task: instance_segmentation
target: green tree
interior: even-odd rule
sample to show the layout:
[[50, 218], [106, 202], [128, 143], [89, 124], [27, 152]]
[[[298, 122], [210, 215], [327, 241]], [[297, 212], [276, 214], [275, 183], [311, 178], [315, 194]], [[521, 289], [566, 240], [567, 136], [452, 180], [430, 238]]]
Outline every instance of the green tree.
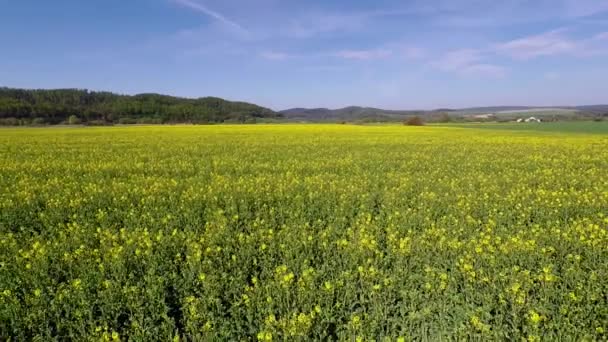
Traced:
[[255, 118], [279, 118], [281, 115], [269, 109], [252, 104], [241, 102], [231, 102], [218, 98], [210, 97], [194, 99], [182, 98], [156, 94], [142, 94], [133, 96], [121, 95], [105, 92], [95, 92], [77, 89], [33, 90], [6, 88], [0, 88], [0, 119], [15, 118], [24, 122], [32, 122], [37, 118], [36, 122], [55, 124], [66, 122], [73, 124], [70, 119], [74, 117], [86, 123], [99, 122], [109, 123], [125, 121], [151, 121], [157, 123], [175, 122], [208, 123], [222, 122], [229, 120], [247, 122], [253, 122]]
[[404, 125], [413, 126], [422, 126], [424, 125], [424, 121], [418, 116], [414, 116], [409, 118], [404, 122]]

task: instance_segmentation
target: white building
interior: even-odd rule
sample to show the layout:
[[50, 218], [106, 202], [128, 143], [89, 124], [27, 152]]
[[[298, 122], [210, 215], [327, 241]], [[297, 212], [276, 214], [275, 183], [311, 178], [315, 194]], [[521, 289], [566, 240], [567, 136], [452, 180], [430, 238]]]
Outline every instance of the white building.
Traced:
[[531, 117], [527, 119], [524, 121], [527, 123], [533, 122], [538, 123], [542, 122], [541, 121], [541, 120], [537, 118], [533, 117]]
[[525, 122], [528, 123], [541, 123], [541, 120], [535, 117], [530, 117], [526, 119], [521, 118], [516, 121], [519, 123]]

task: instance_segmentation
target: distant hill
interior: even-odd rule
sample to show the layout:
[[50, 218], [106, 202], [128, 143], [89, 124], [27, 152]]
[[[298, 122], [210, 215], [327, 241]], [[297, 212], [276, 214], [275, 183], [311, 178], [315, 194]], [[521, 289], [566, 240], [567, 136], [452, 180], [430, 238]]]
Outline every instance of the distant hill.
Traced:
[[604, 105], [594, 105], [578, 106], [573, 108], [576, 108], [577, 110], [586, 111], [591, 111], [608, 112], [608, 104]]
[[420, 116], [435, 120], [445, 114], [455, 118], [477, 118], [481, 116], [488, 115], [504, 120], [509, 120], [528, 115], [547, 116], [560, 119], [591, 116], [595, 114], [608, 113], [608, 105], [588, 105], [590, 106], [566, 107], [505, 106], [478, 107], [464, 108], [459, 109], [443, 108], [432, 110], [390, 110], [368, 107], [357, 107], [353, 106], [338, 109], [316, 108], [294, 108], [278, 112], [288, 120], [295, 121], [401, 121], [413, 116]]
[[262, 121], [344, 122], [397, 122], [406, 120], [414, 116], [421, 116], [427, 121], [441, 122], [449, 119], [466, 120], [487, 120], [510, 121], [526, 116], [537, 116], [552, 120], [584, 118], [589, 119], [608, 117], [608, 105], [592, 105], [573, 107], [495, 106], [456, 109], [444, 108], [433, 110], [391, 110], [369, 107], [351, 106], [337, 109], [319, 108], [294, 108], [276, 112], [270, 109], [250, 103], [229, 101], [216, 97], [184, 98], [158, 94], [121, 95], [109, 92], [100, 92], [78, 89], [61, 89], [41, 90], [19, 89], [0, 87], [0, 125], [56, 124], [70, 122], [79, 122], [91, 124], [130, 123], [211, 123], [233, 122], [248, 123]]
[[416, 115], [422, 115], [425, 111], [405, 110], [387, 110], [369, 107], [363, 107], [352, 106], [338, 109], [316, 108], [306, 109], [308, 108], [294, 108], [278, 112], [287, 119], [293, 121], [398, 121]]
[[257, 119], [281, 118], [280, 114], [269, 109], [253, 104], [242, 102], [234, 102], [214, 97], [207, 97], [192, 99], [156, 94], [122, 95], [106, 92], [98, 92], [76, 89], [35, 90], [4, 88], [0, 88], [0, 124], [19, 124], [42, 123], [55, 124], [65, 122], [71, 117], [73, 121], [98, 124], [113, 123], [206, 123], [229, 122], [253, 122]]
[[523, 111], [533, 109], [537, 107], [523, 106], [492, 106], [490, 107], [476, 107], [457, 109], [452, 109], [451, 112], [458, 112], [474, 114], [477, 113], [494, 113], [506, 111]]

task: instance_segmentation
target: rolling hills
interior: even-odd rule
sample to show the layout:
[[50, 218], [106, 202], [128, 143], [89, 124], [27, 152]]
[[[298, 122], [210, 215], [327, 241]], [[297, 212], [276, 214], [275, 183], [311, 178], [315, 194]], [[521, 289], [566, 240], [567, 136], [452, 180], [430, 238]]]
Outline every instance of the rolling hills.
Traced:
[[181, 123], [193, 123], [197, 124], [230, 122], [234, 123], [277, 122], [400, 122], [419, 115], [426, 121], [466, 120], [464, 121], [513, 121], [519, 118], [530, 116], [542, 117], [549, 121], [604, 118], [608, 116], [608, 105], [589, 105], [574, 107], [503, 106], [475, 107], [456, 109], [445, 108], [430, 110], [392, 110], [370, 107], [350, 106], [336, 109], [322, 108], [293, 108], [280, 111], [276, 111], [251, 103], [230, 101], [215, 97], [185, 98], [151, 93], [134, 95], [123, 95], [110, 92], [100, 92], [78, 89], [20, 89], [0, 87], [0, 125], [58, 124], [63, 123], [107, 124], [121, 123], [125, 124], [144, 123], [148, 124]]
[[360, 107], [352, 106], [338, 109], [316, 108], [295, 108], [279, 111], [287, 121], [313, 121], [317, 122], [330, 121], [400, 121], [413, 116], [420, 116], [430, 119], [437, 118], [443, 115], [448, 115], [452, 118], [468, 119], [491, 118], [506, 120], [512, 120], [520, 117], [531, 116], [549, 117], [557, 119], [566, 119], [587, 118], [608, 113], [608, 105], [586, 105], [588, 106], [556, 107], [510, 106], [476, 107], [457, 109], [444, 108], [432, 110], [388, 110], [370, 107]]
[[133, 123], [193, 123], [254, 122], [258, 119], [278, 119], [281, 115], [269, 109], [250, 103], [229, 101], [215, 97], [205, 97], [194, 99], [155, 94], [122, 95], [109, 92], [99, 92], [76, 89], [30, 90], [26, 89], [0, 88], [0, 125], [55, 124], [67, 122], [79, 122], [92, 124]]

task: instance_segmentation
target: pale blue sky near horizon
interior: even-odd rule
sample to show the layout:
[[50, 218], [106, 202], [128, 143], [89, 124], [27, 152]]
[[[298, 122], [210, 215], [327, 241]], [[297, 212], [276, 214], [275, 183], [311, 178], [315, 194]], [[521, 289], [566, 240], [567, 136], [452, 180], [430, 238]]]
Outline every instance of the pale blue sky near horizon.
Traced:
[[0, 86], [27, 88], [83, 88], [129, 94], [153, 92], [188, 97], [216, 96], [232, 100], [248, 101], [278, 110], [294, 107], [322, 107], [337, 108], [352, 105], [397, 109], [424, 109], [503, 105], [563, 106], [608, 103], [608, 0], [412, 0], [408, 1], [318, 0], [55, 0], [0, 0]]

